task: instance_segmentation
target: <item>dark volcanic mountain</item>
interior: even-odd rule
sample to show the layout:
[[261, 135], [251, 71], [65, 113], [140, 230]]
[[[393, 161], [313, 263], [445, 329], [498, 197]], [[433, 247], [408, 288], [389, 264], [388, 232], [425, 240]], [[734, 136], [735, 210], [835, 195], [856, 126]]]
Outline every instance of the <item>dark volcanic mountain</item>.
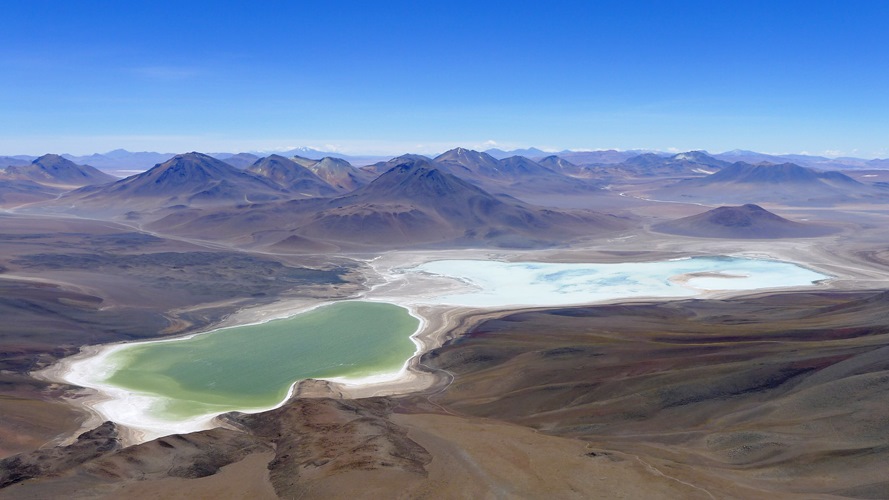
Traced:
[[239, 170], [228, 164], [204, 154], [194, 152], [175, 156], [145, 172], [104, 186], [83, 188], [66, 195], [61, 201], [68, 204], [77, 199], [79, 208], [89, 207], [119, 209], [159, 208], [174, 205], [209, 206], [245, 202], [266, 201], [288, 197], [287, 191], [270, 180]]
[[307, 168], [292, 160], [278, 155], [272, 155], [258, 160], [245, 171], [268, 179], [293, 192], [296, 196], [309, 197], [320, 197], [336, 195], [338, 191]]
[[210, 213], [179, 213], [161, 220], [156, 225], [187, 234], [205, 234], [209, 237], [250, 238], [259, 246], [275, 246], [280, 242], [314, 244], [322, 242], [348, 248], [394, 248], [443, 243], [519, 247], [547, 245], [556, 241], [625, 228], [628, 222], [616, 217], [590, 212], [562, 212], [538, 208], [509, 197], [497, 197], [457, 177], [439, 170], [425, 157], [406, 156], [390, 161], [391, 168], [368, 185], [347, 195], [331, 199], [300, 200], [239, 207]]
[[79, 165], [58, 155], [48, 154], [33, 160], [30, 164], [23, 166], [11, 166], [6, 169], [5, 176], [10, 179], [23, 180], [28, 180], [43, 184], [77, 187], [89, 185], [102, 184], [117, 180], [117, 178], [102, 172], [88, 165]]
[[360, 187], [367, 185], [375, 176], [367, 171], [361, 170], [353, 166], [347, 161], [339, 158], [329, 157], [325, 157], [320, 160], [315, 160], [294, 156], [292, 160], [307, 168], [320, 178], [338, 190], [342, 193], [350, 192]]
[[696, 215], [654, 225], [652, 229], [659, 232], [687, 236], [710, 238], [751, 239], [797, 238], [814, 237], [835, 233], [838, 229], [821, 225], [795, 222], [784, 218], [753, 204], [740, 206], [724, 206]]
[[408, 160], [412, 160], [418, 162], [425, 162], [425, 164], [432, 165], [432, 160], [426, 156], [413, 154], [406, 154], [401, 156], [361, 167], [360, 169], [368, 174], [372, 177], [375, 178], [401, 163]]
[[422, 159], [407, 158], [363, 188], [331, 202], [332, 207], [321, 213], [309, 224], [300, 229], [301, 234], [312, 237], [342, 241], [361, 240], [366, 243], [472, 241], [515, 246], [536, 245], [553, 238], [580, 234], [584, 225], [590, 233], [622, 227], [622, 222], [612, 217], [588, 213], [580, 215], [538, 209], [514, 199], [496, 197], [458, 177], [441, 171]]
[[698, 179], [687, 179], [649, 193], [655, 199], [691, 201], [718, 203], [772, 202], [794, 205], [823, 205], [866, 200], [870, 202], [883, 203], [889, 201], [889, 190], [863, 184], [839, 172], [816, 170], [788, 163], [778, 165], [772, 164], [762, 164], [754, 165], [740, 162], [724, 168], [718, 172]]
[[487, 153], [461, 148], [455, 148], [439, 155], [433, 160], [439, 168], [446, 172], [468, 180], [470, 179], [477, 183], [486, 180], [503, 180], [505, 176], [501, 169], [500, 161]]

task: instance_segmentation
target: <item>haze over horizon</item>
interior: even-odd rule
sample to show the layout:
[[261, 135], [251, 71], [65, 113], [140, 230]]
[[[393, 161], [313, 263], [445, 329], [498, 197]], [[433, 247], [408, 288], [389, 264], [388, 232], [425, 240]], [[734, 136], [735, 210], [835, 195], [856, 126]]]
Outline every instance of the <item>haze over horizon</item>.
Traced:
[[36, 1], [4, 6], [8, 41], [0, 51], [0, 105], [4, 111], [0, 132], [0, 155], [57, 153], [88, 154], [122, 148], [134, 151], [273, 151], [305, 146], [348, 154], [438, 153], [460, 145], [476, 149], [537, 147], [545, 150], [636, 149], [721, 152], [738, 148], [765, 152], [872, 158], [889, 156], [888, 98], [881, 85], [889, 76], [880, 42], [889, 25], [889, 4], [865, 1], [837, 8], [835, 4], [792, 2], [733, 5], [692, 2], [640, 6], [617, 2], [582, 5], [562, 1], [542, 7], [501, 3], [471, 4], [462, 2], [423, 6], [422, 12], [404, 1], [381, 6], [347, 2], [312, 5], [275, 4], [262, 9], [194, 1], [186, 5], [162, 2], [140, 5]]

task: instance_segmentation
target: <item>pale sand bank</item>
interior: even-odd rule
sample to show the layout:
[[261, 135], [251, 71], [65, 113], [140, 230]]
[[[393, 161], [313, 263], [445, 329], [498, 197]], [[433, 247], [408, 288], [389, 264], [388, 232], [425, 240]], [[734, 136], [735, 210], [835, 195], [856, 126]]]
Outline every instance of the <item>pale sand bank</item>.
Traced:
[[[528, 252], [502, 252], [486, 250], [455, 250], [435, 252], [389, 252], [366, 262], [368, 266], [367, 281], [370, 289], [355, 299], [390, 302], [404, 307], [420, 320], [420, 327], [412, 338], [417, 347], [416, 352], [398, 372], [359, 379], [331, 378], [331, 391], [350, 398], [407, 393], [427, 389], [443, 376], [431, 373], [420, 366], [420, 355], [439, 346], [456, 333], [454, 329], [468, 318], [473, 323], [501, 315], [510, 310], [530, 308], [521, 304], [502, 304], [494, 309], [429, 305], [434, 297], [472, 287], [471, 283], [422, 273], [404, 272], [409, 268], [434, 260], [462, 259], [553, 262], [611, 262], [626, 261], [626, 257], [592, 250], [578, 251], [555, 250]], [[84, 426], [93, 426], [101, 420], [110, 419], [122, 424], [131, 431], [127, 437], [127, 445], [147, 441], [163, 435], [207, 429], [221, 425], [215, 414], [176, 423], [152, 421], [137, 413], [108, 407], [111, 401], [140, 403], [140, 396], [113, 387], [93, 382], [101, 377], [102, 362], [109, 355], [126, 344], [85, 347], [80, 354], [65, 359], [38, 374], [43, 378], [92, 388], [89, 395], [73, 400], [74, 404], [83, 405], [96, 417]], [[324, 305], [323, 301], [289, 300], [266, 306], [241, 310], [229, 317], [216, 328], [259, 323], [290, 316]], [[830, 266], [813, 265], [805, 262], [806, 252], [777, 252], [773, 252], [735, 253], [731, 256], [765, 258], [796, 263], [834, 277], [833, 282], [853, 280], [862, 272], [858, 269], [837, 273], [837, 263]], [[697, 297], [725, 297], [764, 292], [759, 290], [698, 291]], [[630, 301], [671, 300], [684, 297], [643, 297], [629, 300], [619, 298], [595, 303], [621, 303]], [[676, 258], [678, 253], [665, 250], [661, 258]], [[281, 406], [292, 396], [297, 384], [293, 385], [287, 398], [274, 408]], [[824, 288], [831, 285], [823, 281], [813, 287]], [[645, 260], [657, 260], [658, 254], [652, 253]], [[266, 411], [273, 408], [256, 408], [250, 412]], [[869, 276], [877, 278], [873, 270], [868, 269]], [[704, 255], [703, 251], [690, 255]]]

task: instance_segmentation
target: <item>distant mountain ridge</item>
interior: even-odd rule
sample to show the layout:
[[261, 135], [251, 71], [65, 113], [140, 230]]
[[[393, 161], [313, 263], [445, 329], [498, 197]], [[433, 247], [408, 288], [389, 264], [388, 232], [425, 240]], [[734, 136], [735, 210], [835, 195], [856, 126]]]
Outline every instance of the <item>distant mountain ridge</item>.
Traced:
[[648, 153], [653, 153], [662, 156], [669, 156], [669, 154], [644, 150], [626, 150], [622, 151], [614, 150], [582, 151], [566, 151], [556, 153], [556, 156], [579, 166], [604, 165], [609, 165], [622, 163], [631, 158]]
[[646, 153], [629, 159], [614, 167], [617, 168], [623, 167], [641, 176], [670, 176], [674, 177], [708, 175], [730, 165], [729, 163], [710, 156], [702, 151], [691, 151], [666, 157], [651, 153]]
[[[874, 158], [870, 159], [844, 156], [835, 158], [804, 154], [770, 154], [740, 149], [717, 153], [705, 153], [717, 159], [731, 163], [741, 161], [754, 164], [763, 162], [778, 163], [792, 162], [801, 166], [826, 170], [837, 169], [889, 169], [889, 159]], [[497, 148], [489, 149], [484, 152], [498, 160], [514, 156], [523, 156], [533, 160], [538, 160], [548, 156], [555, 155], [579, 166], [619, 164], [635, 156], [650, 153], [666, 157], [675, 153], [640, 149], [620, 150], [564, 150], [556, 152], [549, 152], [533, 147], [508, 151]], [[146, 170], [173, 157], [176, 153], [140, 152], [131, 152], [124, 149], [117, 149], [112, 151], [82, 155], [64, 154], [60, 156], [79, 164], [87, 164], [102, 170]], [[305, 146], [286, 150], [252, 151], [240, 153], [224, 152], [210, 154], [218, 159], [227, 160], [241, 154], [254, 155], [256, 159], [273, 154], [288, 157], [297, 156], [317, 160], [327, 157], [343, 159], [358, 167], [390, 159], [391, 155], [367, 154], [345, 154], [332, 151], [325, 151]], [[23, 155], [0, 156], [0, 168], [32, 162], [37, 156]]]
[[[345, 154], [333, 151], [323, 151], [308, 147], [299, 147], [293, 149], [277, 152], [271, 152], [282, 156], [291, 157], [296, 156], [309, 159], [317, 160], [321, 160], [326, 157], [335, 158], [345, 160], [354, 165], [369, 165], [381, 161], [385, 161], [393, 157], [388, 155], [362, 154]], [[254, 151], [253, 153], [260, 155], [266, 154], [270, 152], [259, 152]]]
[[790, 183], [796, 183], [817, 184], [821, 181], [861, 186], [860, 183], [842, 173], [833, 171], [820, 171], [790, 163], [774, 164], [759, 164], [755, 165], [739, 162], [729, 166], [701, 181], [703, 183], [733, 182], [742, 183], [767, 183], [771, 184]]
[[243, 170], [254, 164], [254, 163], [261, 158], [255, 154], [247, 153], [230, 154], [227, 153], [223, 154], [210, 155], [215, 158], [223, 161], [239, 169]]
[[25, 166], [29, 164], [33, 159], [18, 158], [14, 157], [4, 156], [0, 156], [0, 169], [3, 169], [9, 166]]
[[125, 169], [136, 170], [146, 170], [157, 164], [164, 162], [176, 155], [172, 153], [138, 152], [132, 152], [122, 149], [118, 149], [102, 154], [96, 153], [91, 155], [77, 156], [66, 154], [61, 156], [78, 163], [88, 164], [103, 170], [121, 170]]
[[520, 149], [515, 149], [510, 151], [506, 151], [496, 148], [485, 150], [484, 153], [494, 158], [499, 160], [515, 156], [523, 156], [529, 158], [535, 158], [548, 156], [552, 153], [541, 150], [537, 148], [531, 147], [532, 148]]
[[581, 179], [574, 178], [562, 171], [548, 168], [535, 161], [523, 156], [512, 156], [498, 160], [489, 154], [461, 148], [455, 148], [435, 157], [431, 162], [444, 171], [464, 179], [493, 193], [526, 194], [535, 194], [556, 193], [565, 195], [587, 193], [599, 190], [599, 188]]
[[839, 172], [818, 170], [788, 163], [778, 165], [767, 163], [754, 165], [742, 162], [738, 162], [710, 175], [694, 179], [685, 179], [650, 192], [653, 199], [714, 203], [751, 203], [768, 202], [795, 205], [823, 206], [860, 200], [867, 200], [878, 203], [889, 203], [889, 190], [875, 186], [863, 184]]
[[889, 168], [889, 160], [876, 158], [870, 159], [847, 157], [830, 158], [822, 156], [802, 154], [768, 154], [745, 150], [736, 149], [722, 153], [711, 155], [717, 158], [731, 163], [740, 162], [755, 164], [765, 162], [779, 164], [790, 162], [804, 167], [824, 170], [863, 169], [882, 169]]
[[105, 208], [112, 210], [116, 207], [139, 207], [160, 208], [174, 204], [193, 205], [216, 205], [287, 198], [286, 189], [270, 180], [240, 170], [222, 161], [201, 153], [193, 152], [175, 156], [145, 172], [102, 186], [83, 188], [65, 195], [65, 200], [79, 199], [81, 203], [100, 209]]

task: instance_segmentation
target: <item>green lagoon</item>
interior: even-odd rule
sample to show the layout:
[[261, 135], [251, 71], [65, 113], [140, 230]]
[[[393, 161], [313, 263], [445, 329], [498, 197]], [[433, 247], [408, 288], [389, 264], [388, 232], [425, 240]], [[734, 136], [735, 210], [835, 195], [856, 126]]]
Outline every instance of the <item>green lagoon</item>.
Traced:
[[136, 392], [158, 396], [163, 403], [150, 409], [150, 413], [167, 418], [188, 418], [209, 413], [275, 406], [285, 398], [293, 382], [307, 378], [336, 377], [357, 378], [398, 371], [417, 349], [410, 337], [419, 328], [419, 320], [402, 307], [387, 303], [348, 301], [324, 306], [288, 318], [252, 325], [227, 328], [185, 339], [131, 345], [112, 353], [107, 359], [114, 368], [104, 383]]

